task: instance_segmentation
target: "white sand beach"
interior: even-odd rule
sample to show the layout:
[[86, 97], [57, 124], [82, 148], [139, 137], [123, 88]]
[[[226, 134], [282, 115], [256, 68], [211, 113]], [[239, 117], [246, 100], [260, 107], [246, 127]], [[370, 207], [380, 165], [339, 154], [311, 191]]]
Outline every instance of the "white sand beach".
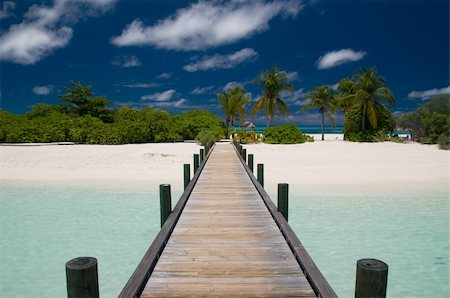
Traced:
[[[449, 181], [449, 151], [439, 150], [436, 146], [413, 143], [404, 144], [392, 143], [353, 143], [336, 140], [336, 135], [327, 135], [327, 141], [292, 145], [272, 145], [264, 144], [246, 145], [247, 152], [254, 154], [255, 163], [265, 163], [265, 180], [274, 183], [288, 183], [299, 186], [337, 186], [342, 185], [391, 186], [401, 188], [415, 187], [448, 189]], [[182, 185], [183, 163], [192, 163], [192, 155], [198, 152], [200, 147], [193, 143], [165, 143], [163, 144], [107, 145], [63, 145], [41, 146], [0, 146], [0, 184], [16, 183], [79, 184], [77, 183], [120, 185], [136, 184], [157, 185], [161, 183], [176, 183]]]

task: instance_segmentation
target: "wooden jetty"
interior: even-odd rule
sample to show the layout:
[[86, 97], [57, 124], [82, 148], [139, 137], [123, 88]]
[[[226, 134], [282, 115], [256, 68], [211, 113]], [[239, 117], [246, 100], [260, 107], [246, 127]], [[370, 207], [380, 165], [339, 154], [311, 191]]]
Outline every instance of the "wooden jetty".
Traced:
[[173, 211], [167, 219], [161, 230], [121, 293], [119, 297], [338, 297], [318, 269], [286, 221], [252, 173], [233, 145], [229, 143], [217, 143], [204, 159]]

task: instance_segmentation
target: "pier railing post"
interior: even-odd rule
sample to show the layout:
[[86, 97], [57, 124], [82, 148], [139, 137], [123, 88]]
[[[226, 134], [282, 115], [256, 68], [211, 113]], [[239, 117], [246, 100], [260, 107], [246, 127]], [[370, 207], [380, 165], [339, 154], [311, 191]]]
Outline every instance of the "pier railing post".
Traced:
[[260, 183], [263, 188], [264, 186], [264, 164], [257, 164], [257, 179], [259, 183]]
[[253, 172], [254, 159], [254, 155], [252, 154], [248, 154], [248, 165], [251, 171]]
[[65, 264], [67, 285], [67, 292], [68, 298], [82, 297], [91, 298], [99, 298], [98, 272], [97, 263], [97, 259], [93, 257], [79, 257], [73, 259], [69, 261]]
[[355, 298], [371, 297], [375, 298], [385, 298], [386, 296], [387, 285], [388, 265], [380, 260], [372, 259], [361, 259], [357, 261], [356, 279], [355, 294]]
[[245, 163], [247, 160], [247, 149], [243, 149], [242, 156], [244, 160]]
[[170, 214], [172, 210], [171, 201], [171, 189], [170, 184], [161, 184], [160, 187], [160, 207], [161, 227], [162, 227]]
[[194, 154], [194, 176], [197, 171], [199, 167], [199, 154]]
[[190, 164], [184, 164], [184, 189], [186, 189], [188, 184], [189, 184], [190, 180]]
[[288, 195], [289, 185], [285, 183], [281, 183], [279, 184], [278, 185], [278, 201], [277, 205], [278, 207], [278, 211], [283, 215], [287, 222], [288, 220]]
[[204, 159], [205, 155], [204, 153], [204, 149], [200, 149], [200, 155], [199, 153], [200, 157], [200, 158], [199, 162], [202, 163]]

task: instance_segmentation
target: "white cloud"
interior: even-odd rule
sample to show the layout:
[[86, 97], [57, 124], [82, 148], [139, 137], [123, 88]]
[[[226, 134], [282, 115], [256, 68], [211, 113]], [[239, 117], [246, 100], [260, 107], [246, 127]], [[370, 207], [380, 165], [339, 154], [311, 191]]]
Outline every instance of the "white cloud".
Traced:
[[337, 91], [339, 87], [339, 83], [335, 83], [337, 84], [329, 85], [329, 86], [333, 91]]
[[285, 103], [289, 105], [301, 106], [309, 102], [309, 100], [305, 100], [304, 98], [305, 92], [304, 93], [304, 88], [299, 88], [301, 89], [296, 90], [292, 93], [288, 92], [283, 92], [281, 95], [282, 98]]
[[141, 97], [141, 100], [151, 100], [159, 102], [163, 102], [170, 101], [176, 91], [175, 89], [171, 89], [163, 92], [158, 92], [151, 94], [145, 95]]
[[52, 6], [33, 4], [25, 14], [21, 23], [12, 25], [0, 35], [0, 60], [8, 61], [21, 64], [34, 64], [49, 55], [57, 49], [67, 46], [73, 35], [73, 30], [69, 27], [87, 16], [96, 16], [103, 13], [115, 4], [115, 0], [54, 0]]
[[0, 20], [3, 19], [7, 18], [14, 15], [13, 12], [17, 4], [11, 1], [4, 1], [2, 4], [0, 11]]
[[294, 81], [299, 80], [299, 76], [297, 71], [293, 71], [289, 72], [285, 71], [285, 72], [287, 76], [289, 81]]
[[236, 87], [240, 87], [243, 88], [245, 84], [245, 83], [238, 82], [234, 81], [230, 81], [232, 82], [229, 82], [224, 86], [223, 91], [225, 91], [232, 88]]
[[214, 87], [214, 86], [210, 85], [212, 86], [202, 87], [197, 87], [190, 92], [192, 94], [198, 95], [207, 93], [211, 91]]
[[167, 79], [171, 77], [172, 77], [172, 73], [168, 73], [164, 72], [157, 76], [158, 79]]
[[123, 68], [137, 67], [141, 65], [141, 62], [138, 57], [134, 56], [130, 56], [116, 57], [114, 59], [111, 63], [114, 65], [119, 66]]
[[52, 91], [53, 87], [52, 85], [47, 85], [49, 86], [36, 86], [32, 89], [33, 93], [37, 94], [38, 95], [47, 95]]
[[195, 62], [188, 64], [183, 67], [184, 70], [190, 72], [202, 71], [220, 69], [228, 69], [233, 68], [242, 63], [255, 61], [258, 57], [258, 53], [250, 48], [245, 48], [234, 53], [227, 55], [220, 55], [206, 56], [199, 60]]
[[256, 33], [269, 29], [269, 21], [279, 15], [283, 17], [296, 17], [302, 7], [301, 0], [282, 0], [269, 2], [263, 1], [204, 1], [200, 1], [188, 7], [180, 9], [173, 15], [159, 21], [152, 26], [145, 26], [138, 18], [129, 24], [122, 32], [120, 36], [112, 37], [111, 42], [117, 46], [127, 46], [148, 45], [160, 48], [186, 51], [203, 49], [232, 43], [251, 36]]
[[326, 69], [330, 68], [350, 62], [362, 60], [366, 54], [366, 52], [362, 51], [355, 52], [354, 50], [350, 49], [343, 49], [338, 51], [332, 51], [327, 53], [323, 56], [318, 59], [317, 64], [318, 69]]
[[187, 99], [183, 98], [180, 99], [176, 101], [158, 102], [153, 102], [148, 105], [154, 108], [166, 108], [170, 107], [175, 108], [180, 108], [185, 107], [185, 105], [188, 101]]
[[410, 93], [408, 95], [409, 98], [420, 98], [424, 100], [429, 99], [434, 96], [437, 95], [442, 94], [446, 94], [450, 95], [450, 86], [447, 87], [438, 89], [437, 88], [424, 91], [413, 91]]
[[132, 88], [152, 88], [160, 86], [160, 84], [156, 83], [151, 83], [153, 82], [148, 83], [140, 82], [132, 82], [134, 83], [129, 83], [117, 84], [117, 86]]

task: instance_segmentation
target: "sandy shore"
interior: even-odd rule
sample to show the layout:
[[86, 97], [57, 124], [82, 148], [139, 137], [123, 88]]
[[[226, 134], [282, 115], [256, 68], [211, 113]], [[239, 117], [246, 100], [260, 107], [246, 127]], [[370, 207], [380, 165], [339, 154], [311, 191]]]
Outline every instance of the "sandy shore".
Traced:
[[108, 145], [63, 145], [41, 146], [0, 146], [0, 183], [4, 184], [25, 183], [62, 184], [91, 184], [128, 185], [132, 184], [151, 185], [158, 185], [162, 183], [176, 183], [181, 185], [183, 177], [183, 163], [192, 163], [193, 154], [199, 152], [200, 146], [194, 143], [159, 143], [157, 144]]
[[[449, 151], [438, 150], [437, 146], [422, 145], [413, 143], [406, 144], [388, 143], [352, 143], [335, 140], [336, 135], [332, 135], [327, 141], [292, 145], [270, 145], [266, 144], [246, 145], [247, 152], [255, 155], [255, 163], [264, 163], [266, 181], [273, 183], [285, 182], [297, 186], [346, 186], [350, 185], [369, 186], [391, 186], [399, 189], [413, 187], [448, 189], [449, 181]], [[192, 163], [192, 155], [199, 152], [199, 146], [192, 143], [171, 143], [167, 144], [145, 144], [106, 146], [90, 145], [30, 146], [0, 146], [0, 184], [18, 183], [75, 184], [80, 183], [126, 185], [133, 183], [155, 185], [162, 183], [182, 183], [183, 163]]]

